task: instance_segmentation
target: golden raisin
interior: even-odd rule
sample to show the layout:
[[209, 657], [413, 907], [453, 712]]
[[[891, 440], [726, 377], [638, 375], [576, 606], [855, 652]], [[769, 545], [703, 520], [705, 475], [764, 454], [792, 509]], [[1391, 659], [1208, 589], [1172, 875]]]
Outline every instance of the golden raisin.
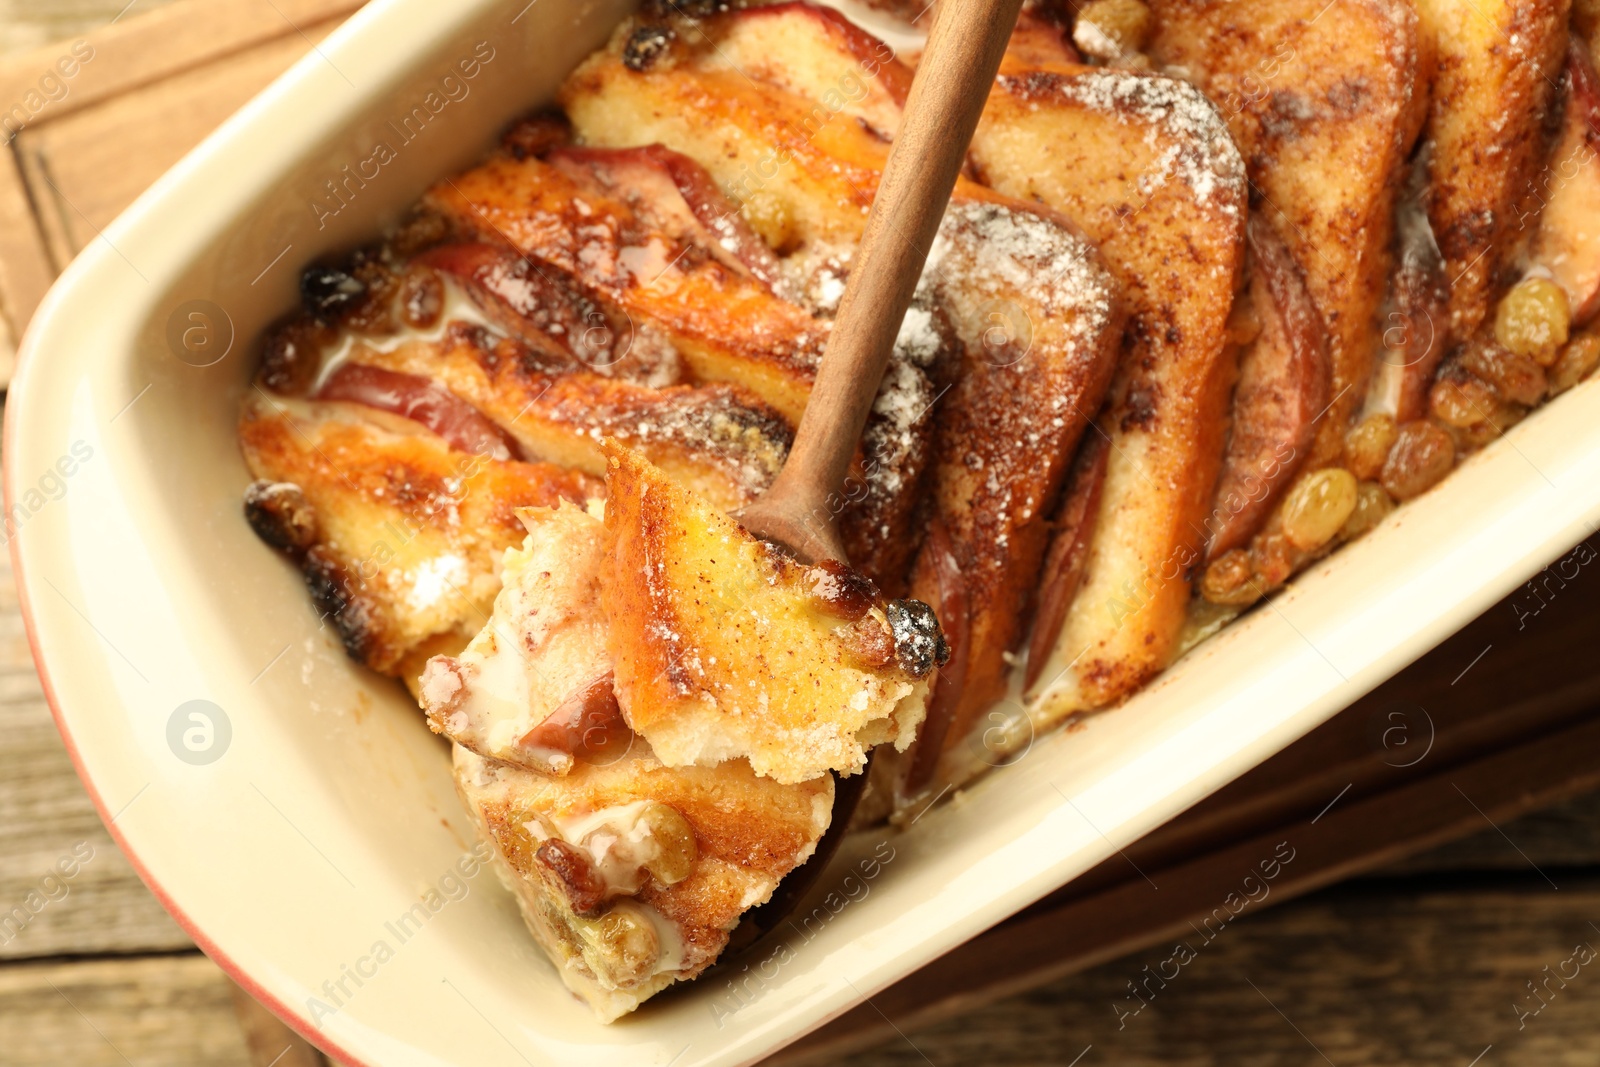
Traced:
[[1345, 458], [1347, 469], [1359, 479], [1372, 479], [1377, 477], [1398, 433], [1398, 425], [1390, 414], [1379, 413], [1362, 420], [1347, 432], [1345, 444]]
[[1257, 581], [1264, 592], [1274, 589], [1283, 584], [1293, 573], [1301, 558], [1288, 538], [1279, 531], [1261, 535], [1251, 548], [1252, 566]]
[[1242, 606], [1252, 603], [1261, 596], [1261, 590], [1254, 581], [1249, 553], [1243, 549], [1232, 549], [1218, 557], [1209, 564], [1202, 578], [1201, 592], [1204, 599], [1214, 604]]
[[1401, 427], [1397, 440], [1384, 466], [1381, 480], [1383, 488], [1396, 500], [1404, 501], [1416, 497], [1437, 483], [1452, 469], [1455, 459], [1455, 444], [1445, 431], [1425, 420], [1416, 420]]
[[1545, 395], [1546, 377], [1543, 367], [1533, 359], [1510, 350], [1486, 338], [1480, 337], [1472, 340], [1463, 347], [1460, 358], [1463, 367], [1492, 386], [1502, 399], [1526, 405], [1537, 403]]
[[1464, 429], [1449, 429], [1456, 444], [1457, 452], [1479, 448], [1499, 437], [1507, 429], [1525, 417], [1529, 409], [1521, 405], [1499, 402], [1489, 420]]
[[646, 827], [650, 838], [655, 846], [654, 853], [644, 866], [661, 885], [670, 886], [682, 881], [691, 874], [697, 858], [697, 846], [694, 831], [687, 819], [676, 808], [654, 801], [648, 803], [639, 817], [639, 822]]
[[1593, 333], [1585, 332], [1579, 334], [1563, 347], [1549, 374], [1549, 393], [1553, 396], [1569, 389], [1589, 376], [1600, 362], [1600, 337]]
[[1074, 41], [1088, 54], [1100, 59], [1114, 59], [1127, 52], [1137, 52], [1143, 49], [1152, 28], [1152, 12], [1141, 0], [1091, 0], [1080, 9], [1074, 31]]
[[1471, 375], [1458, 374], [1448, 378], [1442, 377], [1434, 384], [1430, 394], [1430, 409], [1435, 418], [1452, 427], [1465, 428], [1489, 422], [1500, 403], [1499, 398], [1488, 385]]
[[1559, 347], [1567, 341], [1570, 311], [1565, 291], [1553, 281], [1543, 278], [1527, 278], [1512, 288], [1501, 300], [1496, 311], [1493, 334], [1500, 345], [1514, 353], [1534, 359], [1546, 366], [1553, 362]]
[[1346, 541], [1353, 540], [1363, 535], [1375, 526], [1394, 509], [1394, 503], [1382, 486], [1374, 481], [1362, 481], [1357, 488], [1357, 500], [1356, 505], [1340, 532], [1341, 538]]
[[1314, 551], [1331, 540], [1339, 531], [1355, 508], [1357, 501], [1357, 478], [1347, 470], [1329, 466], [1301, 478], [1290, 490], [1285, 499], [1281, 514], [1282, 532], [1294, 547], [1304, 552]]
[[597, 976], [614, 985], [630, 985], [646, 979], [653, 973], [661, 951], [660, 940], [655, 925], [639, 906], [627, 901], [619, 901], [596, 919], [574, 918], [572, 925], [584, 942], [583, 957]]

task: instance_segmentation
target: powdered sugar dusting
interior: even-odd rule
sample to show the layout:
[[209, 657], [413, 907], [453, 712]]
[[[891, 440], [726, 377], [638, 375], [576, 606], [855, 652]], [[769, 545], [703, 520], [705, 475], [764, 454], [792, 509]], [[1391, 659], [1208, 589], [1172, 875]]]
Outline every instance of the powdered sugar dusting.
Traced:
[[892, 498], [909, 488], [907, 484], [912, 471], [920, 471], [927, 422], [934, 398], [931, 383], [918, 368], [898, 359], [890, 363], [874, 403], [871, 419], [864, 434], [863, 450], [867, 458], [867, 475], [870, 491]]
[[1070, 99], [1095, 110], [1113, 114], [1126, 123], [1130, 117], [1146, 125], [1145, 143], [1159, 155], [1139, 181], [1140, 191], [1148, 196], [1174, 178], [1188, 186], [1198, 202], [1230, 215], [1239, 215], [1245, 209], [1245, 168], [1241, 156], [1213, 102], [1199, 90], [1178, 78], [1142, 72], [1101, 68], [1062, 82], [1061, 91]]
[[1091, 244], [1076, 232], [1043, 215], [988, 201], [961, 201], [950, 204], [918, 288], [936, 285], [948, 298], [954, 288], [963, 290], [969, 302], [973, 296], [988, 296], [1007, 301], [1023, 295], [1075, 343], [1099, 336], [1110, 318], [1113, 287]]

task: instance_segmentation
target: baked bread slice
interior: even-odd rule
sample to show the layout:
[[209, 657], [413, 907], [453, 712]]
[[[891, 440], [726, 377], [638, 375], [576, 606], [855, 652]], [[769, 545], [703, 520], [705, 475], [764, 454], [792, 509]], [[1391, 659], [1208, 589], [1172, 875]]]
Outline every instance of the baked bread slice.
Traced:
[[1124, 293], [1090, 240], [1056, 212], [990, 194], [951, 201], [924, 278], [966, 344], [958, 380], [941, 402], [931, 483], [936, 533], [925, 542], [913, 570], [912, 595], [935, 605], [951, 633], [952, 662], [936, 680], [927, 726], [908, 774], [912, 790], [928, 781], [943, 746], [968, 738], [973, 721], [1006, 692], [1014, 652], [1023, 641], [1051, 529], [1050, 518], [1073, 456], [1113, 378], [1123, 334]]
[[1538, 174], [1546, 159], [1545, 119], [1555, 98], [1567, 51], [1569, 2], [1560, 0], [1416, 0], [1420, 29], [1437, 56], [1424, 135], [1431, 143], [1427, 212], [1449, 282], [1448, 343], [1464, 342], [1481, 325], [1501, 289], [1503, 270], [1532, 232], [1531, 221], [1546, 195]]
[[1380, 344], [1378, 313], [1391, 277], [1393, 218], [1405, 164], [1424, 121], [1433, 66], [1432, 40], [1422, 32], [1413, 6], [1397, 0], [1155, 0], [1150, 4], [1157, 25], [1148, 50], [1157, 64], [1182, 71], [1219, 106], [1247, 166], [1254, 208], [1267, 216], [1298, 265], [1328, 333], [1330, 401], [1304, 472], [1338, 461], [1352, 416], [1361, 409]]
[[637, 454], [608, 445], [605, 558], [599, 583], [618, 700], [629, 724], [667, 765], [680, 766], [747, 759], [756, 773], [789, 784], [836, 772], [861, 772], [871, 746], [886, 743], [905, 750], [923, 719], [930, 673], [948, 656], [937, 622], [927, 606], [913, 601], [884, 602], [868, 579], [836, 560], [808, 567], [754, 537], [703, 499], [683, 489]]
[[[740, 38], [740, 26], [784, 17], [754, 8], [723, 13], [695, 22], [695, 30], [678, 33], [649, 64], [629, 63], [626, 46], [635, 33], [672, 27], [643, 17], [623, 23], [607, 47], [590, 56], [564, 83], [559, 99], [582, 143], [620, 147], [658, 143], [688, 156], [707, 170], [747, 222], [781, 256], [790, 257], [820, 241], [852, 244], [859, 237], [887, 152], [887, 143], [867, 126], [869, 111], [851, 105], [842, 93], [823, 106], [802, 93], [835, 75], [767, 81], [736, 68], [719, 51], [718, 38]], [[788, 46], [820, 70], [859, 75], [861, 63], [815, 20], [784, 19]], [[891, 101], [880, 97], [879, 112]]]
[[519, 505], [552, 507], [564, 501], [580, 503], [602, 491], [598, 480], [553, 466], [497, 459], [451, 449], [443, 439], [412, 421], [349, 403], [313, 403], [255, 392], [240, 415], [239, 436], [248, 469], [257, 480], [245, 493], [245, 514], [266, 543], [287, 552], [301, 569], [316, 604], [337, 629], [350, 655], [378, 672], [397, 675], [413, 686], [428, 655], [460, 649], [483, 626], [498, 590], [501, 553], [521, 542], [525, 532], [515, 513]]
[[[781, 467], [793, 434], [785, 418], [739, 387], [727, 385], [647, 387], [587, 370], [553, 370], [541, 365], [521, 342], [468, 323], [453, 323], [436, 337], [352, 338], [339, 365], [327, 373], [314, 396], [340, 395], [383, 404], [395, 375], [410, 379], [416, 388], [440, 388], [492, 421], [523, 455], [602, 477], [605, 469], [599, 442], [608, 437], [624, 441], [727, 509], [741, 506], [766, 487]], [[377, 378], [376, 388], [365, 388], [364, 378]]]
[[518, 900], [525, 921], [566, 982], [606, 1022], [619, 1017], [671, 982], [694, 977], [718, 957], [743, 912], [765, 901], [788, 872], [809, 858], [831, 821], [835, 782], [829, 774], [791, 785], [756, 775], [745, 760], [726, 760], [714, 766], [667, 767], [623, 719], [613, 688], [607, 618], [601, 609], [600, 585], [612, 561], [596, 500], [589, 511], [569, 503], [517, 509], [527, 535], [521, 547], [505, 552], [504, 584], [487, 623], [460, 655], [434, 657], [421, 677], [420, 698], [432, 727], [453, 740], [457, 788], [482, 835], [494, 848], [496, 869]]
[[624, 317], [652, 324], [679, 354], [692, 376], [705, 381], [728, 381], [743, 386], [796, 423], [803, 411], [828, 327], [801, 307], [778, 297], [760, 280], [729, 270], [722, 262], [654, 227], [615, 192], [609, 194], [590, 173], [551, 165], [541, 159], [503, 153], [431, 189], [425, 201], [460, 229], [488, 242], [507, 242], [542, 267], [569, 275], [586, 291]]
[[664, 767], [638, 739], [629, 751], [603, 762], [579, 761], [567, 776], [554, 779], [514, 765], [488, 760], [458, 745], [453, 751], [456, 788], [481, 835], [494, 846], [494, 868], [516, 899], [525, 922], [568, 986], [606, 1023], [619, 1018], [668, 985], [698, 976], [718, 958], [743, 913], [768, 899], [781, 879], [810, 857], [830, 823], [835, 785], [829, 775], [792, 786], [755, 775], [743, 760], [708, 767]]
[[[1075, 572], [1080, 584], [1057, 634], [1037, 634], [1030, 654], [1028, 699], [1037, 726], [1053, 725], [1072, 712], [1102, 708], [1124, 698], [1169, 663], [1186, 613], [1192, 568], [1204, 548], [1207, 512], [1219, 468], [1236, 352], [1225, 324], [1243, 268], [1246, 197], [1244, 166], [1216, 109], [1197, 89], [1173, 77], [1130, 70], [1062, 66], [1047, 72], [1004, 74], [996, 80], [970, 155], [984, 178], [1002, 192], [1041, 200], [1075, 222], [1098, 247], [1124, 292], [1129, 315], [1118, 372], [1099, 425], [1109, 444], [1086, 565]], [[1065, 536], [1085, 536], [1080, 524]]]
[[[913, 595], [937, 606], [951, 636], [953, 663], [941, 672], [929, 746], [936, 754], [960, 691], [963, 717], [975, 714], [1003, 691], [1007, 655], [1022, 638], [1028, 601], [1044, 554], [1048, 516], [1079, 438], [1105, 393], [1120, 344], [1123, 321], [1115, 284], [1092, 245], [1066, 219], [1029, 199], [1011, 198], [964, 179], [959, 182], [901, 339], [904, 344], [937, 319], [945, 320], [961, 344], [952, 387], [929, 406], [938, 420], [930, 487], [946, 552], [924, 548], [914, 569]], [[802, 4], [725, 12], [698, 22], [643, 68], [627, 63], [626, 42], [645, 28], [629, 23], [570, 78], [561, 95], [580, 141], [618, 146], [656, 141], [695, 159], [715, 178], [756, 229], [789, 253], [786, 263], [804, 292], [841, 283], [887, 157], [887, 145], [874, 131], [897, 125], [895, 85], [909, 72], [878, 49], [851, 44]], [[742, 65], [778, 28], [795, 63]], [[853, 79], [863, 84], [860, 94], [829, 91]]]

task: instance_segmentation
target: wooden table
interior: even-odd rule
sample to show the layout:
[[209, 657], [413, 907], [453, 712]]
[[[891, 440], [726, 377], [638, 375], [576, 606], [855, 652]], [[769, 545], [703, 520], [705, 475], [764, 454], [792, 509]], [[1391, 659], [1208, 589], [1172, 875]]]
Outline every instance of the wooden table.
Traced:
[[[886, 1035], [875, 1047], [844, 1058], [824, 1048], [819, 1061], [852, 1065], [927, 1064], [1338, 1064], [1600, 1064], [1600, 959], [1564, 982], [1553, 976], [1582, 944], [1600, 946], [1600, 796], [1590, 795], [1508, 822], [1483, 815], [1480, 833], [1293, 902], [1246, 913], [1178, 969], [1165, 942], [963, 1013], [956, 1008], [985, 999], [951, 989], [930, 1020], [903, 1005], [905, 991], [888, 990], [860, 1013], [865, 1036]], [[0, 912], [26, 900], [63, 855], [87, 855], [66, 896], [47, 905], [19, 931], [0, 929], [0, 1065], [199, 1064], [311, 1067], [325, 1062], [237, 991], [165, 915], [112, 845], [70, 768], [28, 657], [7, 565], [0, 568]], [[0, 0], [0, 55], [83, 33], [120, 15], [132, 23], [168, 0]], [[318, 10], [312, 0], [204, 0], [235, 5], [241, 23], [257, 17], [259, 45], [238, 52], [212, 34], [205, 43], [230, 58], [229, 69], [265, 78], [326, 26], [319, 22], [272, 31], [267, 12]], [[82, 245], [90, 223], [118, 207], [110, 194], [104, 202], [70, 204], [36, 235], [46, 266]], [[1489, 657], [1471, 682], [1489, 703], [1509, 703], [1523, 660]], [[129, 174], [158, 173], [185, 145], [177, 135], [153, 139]], [[146, 103], [183, 109], [190, 94], [162, 83], [141, 88]], [[1181, 852], [1183, 833], [1132, 850], [1142, 862]], [[116, 114], [86, 106], [72, 134], [81, 142]], [[1016, 961], [1016, 986], [1035, 983], [1049, 951]], [[72, 148], [72, 137], [39, 138], [38, 174], [52, 148]], [[1466, 794], [1453, 834], [1477, 820]], [[180, 86], [215, 77], [202, 69], [168, 79]], [[1570, 593], [1565, 605], [1594, 600], [1592, 583]], [[1365, 800], [1380, 823], [1387, 792]], [[1160, 876], [1167, 898], [1186, 889]], [[244, 88], [236, 72], [225, 79], [236, 95]], [[210, 108], [232, 107], [214, 91]], [[991, 992], [1008, 976], [986, 975]], [[1084, 881], [1112, 878], [1111, 866]]]

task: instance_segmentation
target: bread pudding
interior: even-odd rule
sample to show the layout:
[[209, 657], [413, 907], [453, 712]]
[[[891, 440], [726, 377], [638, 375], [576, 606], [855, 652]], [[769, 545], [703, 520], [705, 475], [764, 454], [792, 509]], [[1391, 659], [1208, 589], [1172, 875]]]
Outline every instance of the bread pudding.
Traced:
[[[1117, 707], [1186, 652], [1342, 544], [1364, 535], [1546, 400], [1578, 385], [1600, 364], [1600, 172], [1593, 13], [1555, 0], [1105, 0], [1027, 5], [989, 97], [846, 481], [831, 500], [849, 558], [806, 564], [743, 530], [736, 513], [768, 487], [786, 459], [896, 132], [916, 64], [829, 7], [657, 1], [629, 19], [479, 165], [440, 180], [390, 232], [302, 274], [302, 306], [271, 329], [240, 422], [247, 520], [294, 563], [354, 660], [404, 682], [453, 751], [458, 790], [533, 933], [569, 986], [608, 1022], [712, 964], [784, 879], [811, 876], [849, 825], [907, 821], [1003, 755], [990, 717], [1002, 699], [1024, 735]], [[880, 18], [927, 19], [921, 7], [879, 0]]]

